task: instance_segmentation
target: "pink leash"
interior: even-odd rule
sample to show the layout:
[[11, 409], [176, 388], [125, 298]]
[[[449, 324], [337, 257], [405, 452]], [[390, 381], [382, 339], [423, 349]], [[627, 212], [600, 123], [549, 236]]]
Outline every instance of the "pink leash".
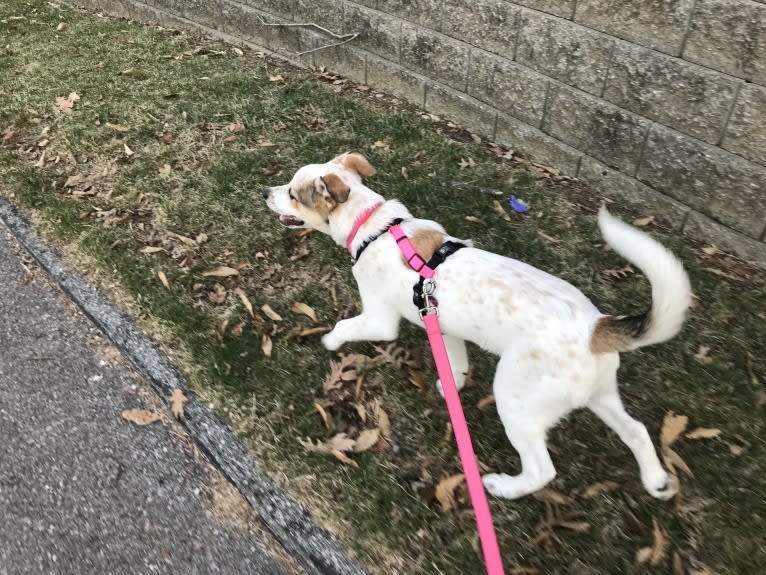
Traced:
[[459, 453], [464, 470], [468, 489], [473, 507], [485, 561], [486, 570], [489, 575], [503, 575], [504, 570], [490, 511], [465, 417], [462, 408], [443, 337], [438, 319], [438, 306], [433, 294], [435, 287], [435, 271], [428, 266], [417, 253], [413, 245], [397, 224], [388, 229], [395, 239], [409, 265], [425, 279], [423, 294], [426, 303], [420, 314], [424, 323], [439, 378], [441, 382]]

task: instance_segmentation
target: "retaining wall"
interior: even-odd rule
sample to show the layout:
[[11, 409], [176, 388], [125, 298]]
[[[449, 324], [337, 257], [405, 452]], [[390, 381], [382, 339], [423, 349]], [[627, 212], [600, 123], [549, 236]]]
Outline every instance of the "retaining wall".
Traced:
[[[341, 0], [77, 0], [79, 4], [108, 13], [173, 28], [196, 29], [263, 49], [302, 65], [314, 65], [403, 98], [539, 162], [586, 181], [603, 195], [643, 206], [644, 212], [696, 238], [766, 266], [766, 1], [734, 0]], [[343, 34], [358, 34], [353, 40], [337, 46]]]

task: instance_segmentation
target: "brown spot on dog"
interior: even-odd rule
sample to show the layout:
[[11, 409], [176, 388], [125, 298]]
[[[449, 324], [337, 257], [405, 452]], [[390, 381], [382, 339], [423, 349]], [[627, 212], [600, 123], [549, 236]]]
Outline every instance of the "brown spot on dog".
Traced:
[[342, 165], [347, 169], [357, 172], [361, 177], [369, 177], [373, 176], [377, 173], [375, 169], [363, 155], [355, 152], [351, 152], [337, 157], [334, 161], [336, 161]]
[[[412, 234], [409, 239], [419, 256], [426, 262], [431, 258], [433, 254], [444, 242], [446, 234], [435, 230], [425, 229], [421, 229]], [[407, 265], [407, 263], [402, 255], [402, 260]]]
[[648, 330], [650, 319], [649, 312], [639, 316], [620, 317], [614, 316], [604, 316], [597, 320], [590, 342], [590, 351], [595, 354], [601, 353], [630, 351], [634, 347], [634, 343]]
[[517, 310], [516, 306], [512, 303], [511, 299], [508, 295], [504, 295], [500, 297], [499, 302], [503, 307], [504, 311], [509, 315], [513, 313]]
[[321, 178], [321, 179], [325, 186], [327, 191], [334, 200], [338, 203], [342, 203], [347, 201], [350, 192], [350, 188], [337, 174], [329, 173]]
[[298, 187], [292, 188], [292, 194], [296, 201], [300, 203], [304, 208], [320, 214], [325, 220], [338, 203], [331, 195], [326, 185], [320, 177], [315, 180], [307, 182]]

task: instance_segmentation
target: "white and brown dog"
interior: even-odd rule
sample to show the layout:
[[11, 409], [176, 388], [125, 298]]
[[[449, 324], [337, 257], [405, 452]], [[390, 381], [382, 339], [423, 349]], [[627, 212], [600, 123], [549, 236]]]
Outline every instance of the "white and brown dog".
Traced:
[[[681, 263], [664, 247], [644, 233], [616, 219], [602, 208], [597, 221], [608, 245], [643, 271], [652, 285], [652, 309], [637, 317], [603, 315], [580, 291], [567, 282], [524, 263], [469, 246], [456, 252], [439, 265], [437, 293], [441, 325], [458, 390], [463, 385], [468, 366], [466, 339], [500, 356], [493, 385], [497, 409], [509, 439], [521, 457], [522, 471], [518, 475], [488, 474], [482, 478], [487, 491], [500, 497], [516, 498], [540, 489], [556, 476], [546, 445], [546, 431], [574, 408], [588, 407], [619, 435], [637, 459], [643, 485], [652, 496], [666, 500], [676, 493], [676, 485], [661, 466], [646, 427], [626, 413], [618, 394], [616, 373], [619, 365], [619, 353], [667, 340], [679, 331], [690, 303], [690, 283]], [[340, 321], [321, 341], [329, 350], [336, 350], [347, 341], [396, 339], [401, 317], [421, 325], [419, 314], [411, 298], [418, 274], [405, 262], [394, 238], [384, 231], [397, 219], [423, 259], [428, 261], [434, 251], [451, 238], [437, 222], [414, 218], [400, 201], [386, 200], [361, 182], [376, 172], [363, 155], [348, 152], [324, 164], [310, 164], [299, 169], [289, 183], [265, 189], [263, 197], [285, 227], [319, 229], [358, 258], [352, 266], [364, 309], [360, 315]]]

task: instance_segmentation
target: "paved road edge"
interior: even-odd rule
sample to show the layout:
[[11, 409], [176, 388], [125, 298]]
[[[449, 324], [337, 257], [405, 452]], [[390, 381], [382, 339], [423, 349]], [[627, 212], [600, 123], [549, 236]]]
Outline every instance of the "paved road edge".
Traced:
[[80, 276], [67, 270], [59, 255], [33, 234], [32, 225], [7, 198], [0, 197], [0, 218], [17, 240], [31, 255], [52, 280], [104, 334], [107, 339], [120, 350], [138, 372], [146, 378], [153, 390], [165, 404], [175, 388], [185, 390], [188, 400], [184, 407], [185, 414], [180, 422], [197, 445], [252, 505], [263, 524], [295, 559], [312, 575], [364, 575], [364, 571], [352, 561], [332, 535], [314, 523], [308, 511], [290, 497], [287, 492], [258, 470], [255, 460], [222, 420], [187, 391], [187, 385], [182, 376], [160, 349], [136, 325], [130, 317], [119, 311]]

